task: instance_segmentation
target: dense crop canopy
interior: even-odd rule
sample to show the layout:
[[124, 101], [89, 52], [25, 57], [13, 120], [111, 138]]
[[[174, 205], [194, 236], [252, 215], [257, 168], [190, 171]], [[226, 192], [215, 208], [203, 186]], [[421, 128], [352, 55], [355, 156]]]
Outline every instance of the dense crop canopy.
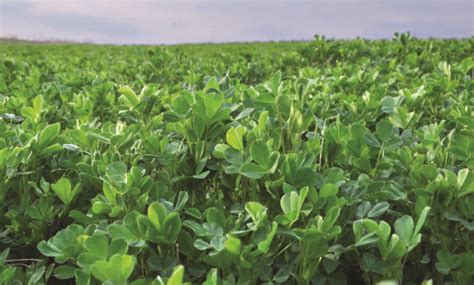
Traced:
[[360, 40], [340, 41], [318, 37], [309, 43], [284, 43], [176, 46], [168, 47], [0, 44], [0, 284], [359, 284], [389, 281], [417, 284], [473, 284], [474, 260], [474, 124], [473, 39], [445, 40], [421, 40], [398, 34], [391, 40], [369, 41]]

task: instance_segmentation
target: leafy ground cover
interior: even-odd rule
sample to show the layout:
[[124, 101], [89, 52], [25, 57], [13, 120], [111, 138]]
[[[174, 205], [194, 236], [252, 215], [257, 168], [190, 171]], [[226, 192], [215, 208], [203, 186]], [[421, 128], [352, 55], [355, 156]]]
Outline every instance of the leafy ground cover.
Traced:
[[474, 260], [474, 126], [473, 39], [443, 40], [423, 40], [397, 33], [392, 40], [368, 41], [358, 39], [349, 41], [329, 40], [319, 36], [309, 43], [282, 43], [172, 46], [168, 47], [139, 46], [41, 45], [1, 43], [0, 51], [0, 284], [332, 284], [374, 284], [383, 280], [406, 284], [473, 284]]

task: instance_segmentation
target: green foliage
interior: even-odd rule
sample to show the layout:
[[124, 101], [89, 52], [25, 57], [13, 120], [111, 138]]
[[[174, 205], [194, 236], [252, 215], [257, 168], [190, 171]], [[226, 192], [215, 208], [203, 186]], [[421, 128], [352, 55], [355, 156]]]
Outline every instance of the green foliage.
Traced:
[[63, 178], [59, 180], [54, 184], [52, 184], [51, 187], [53, 191], [63, 203], [67, 206], [72, 202], [75, 197], [79, 192], [80, 188], [80, 184], [78, 184], [72, 189], [70, 182], [67, 178]]
[[290, 43], [114, 47], [106, 46], [1, 44], [0, 57], [0, 249], [0, 284], [213, 284], [472, 284], [474, 263], [474, 169], [473, 39], [423, 40], [397, 33], [391, 41], [329, 40], [319, 35], [309, 43]]

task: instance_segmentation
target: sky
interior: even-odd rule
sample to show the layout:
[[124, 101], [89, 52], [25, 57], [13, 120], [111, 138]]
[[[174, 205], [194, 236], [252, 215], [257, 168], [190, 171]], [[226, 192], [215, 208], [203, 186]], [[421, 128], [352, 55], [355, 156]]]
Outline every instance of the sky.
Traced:
[[445, 38], [456, 37], [472, 37], [474, 29], [474, 5], [472, 0], [324, 0], [303, 1], [295, 0], [242, 0], [238, 1], [196, 0], [114, 0], [0, 0], [0, 37], [15, 36], [22, 39], [43, 40], [61, 40], [100, 43], [123, 44], [163, 44], [211, 42], [266, 41], [295, 40], [310, 40], [317, 34], [324, 35], [328, 38], [352, 38], [359, 37], [371, 39], [384, 38], [391, 38], [395, 32], [410, 32], [414, 36], [422, 38], [431, 37]]

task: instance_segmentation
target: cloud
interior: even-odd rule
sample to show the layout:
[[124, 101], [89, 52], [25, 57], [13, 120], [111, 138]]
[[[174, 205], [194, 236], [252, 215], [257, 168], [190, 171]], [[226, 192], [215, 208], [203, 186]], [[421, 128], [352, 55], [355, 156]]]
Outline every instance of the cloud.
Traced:
[[472, 37], [472, 3], [468, 1], [453, 1], [425, 0], [419, 1], [373, 0], [317, 1], [263, 0], [257, 1], [241, 0], [227, 1], [161, 0], [157, 1], [145, 0], [132, 1], [68, 0], [22, 0], [16, 1], [0, 0], [0, 35], [16, 35], [26, 38], [50, 38], [82, 41], [86, 40], [101, 43], [133, 43], [156, 44], [163, 43], [280, 40], [311, 39], [314, 34], [323, 34], [329, 37], [344, 38], [364, 37], [369, 38], [391, 37], [395, 31], [412, 31], [416, 36], [427, 37]]
[[[119, 17], [110, 16], [105, 18], [102, 14], [106, 11], [102, 8], [98, 13], [81, 13], [66, 4], [51, 5], [51, 3], [46, 3], [42, 4], [34, 2], [7, 2], [1, 4], [1, 17], [0, 22], [1, 28], [0, 33], [8, 35], [16, 35], [27, 38], [48, 38], [74, 40], [113, 41], [123, 38], [132, 40], [141, 35], [140, 27], [129, 21], [125, 21]], [[66, 6], [60, 12], [56, 9], [62, 5]], [[52, 9], [48, 9], [48, 7], [56, 7]], [[93, 4], [89, 9], [94, 8]]]

